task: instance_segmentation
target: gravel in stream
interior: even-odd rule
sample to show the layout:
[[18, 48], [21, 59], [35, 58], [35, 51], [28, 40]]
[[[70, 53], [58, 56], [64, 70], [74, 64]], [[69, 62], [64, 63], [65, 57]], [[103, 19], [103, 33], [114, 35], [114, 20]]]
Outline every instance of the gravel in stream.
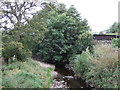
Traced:
[[59, 81], [55, 79], [54, 78], [53, 83], [51, 87], [52, 88], [69, 88], [67, 86], [67, 82], [66, 82], [63, 80]]

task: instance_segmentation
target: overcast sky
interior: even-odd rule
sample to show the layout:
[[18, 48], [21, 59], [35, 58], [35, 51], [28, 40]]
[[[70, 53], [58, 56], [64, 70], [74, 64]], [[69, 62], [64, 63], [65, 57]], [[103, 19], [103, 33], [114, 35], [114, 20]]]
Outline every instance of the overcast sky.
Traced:
[[92, 32], [98, 32], [108, 29], [114, 22], [118, 22], [118, 1], [120, 0], [56, 0], [60, 3], [64, 3], [68, 8], [70, 5], [74, 5], [77, 9], [81, 15], [83, 19], [85, 18], [87, 19], [89, 24], [92, 29]]

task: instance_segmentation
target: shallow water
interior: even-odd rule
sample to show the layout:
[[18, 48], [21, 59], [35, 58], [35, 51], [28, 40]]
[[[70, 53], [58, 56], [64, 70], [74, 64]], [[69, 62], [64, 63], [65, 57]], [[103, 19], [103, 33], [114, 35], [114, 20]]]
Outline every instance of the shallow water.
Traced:
[[84, 82], [81, 78], [78, 78], [74, 76], [74, 72], [72, 70], [66, 69], [67, 68], [60, 66], [62, 67], [56, 67], [55, 70], [57, 72], [62, 76], [55, 79], [59, 81], [63, 80], [67, 83], [67, 87], [70, 88], [91, 88], [89, 87], [88, 87], [86, 83], [85, 84], [85, 80]]

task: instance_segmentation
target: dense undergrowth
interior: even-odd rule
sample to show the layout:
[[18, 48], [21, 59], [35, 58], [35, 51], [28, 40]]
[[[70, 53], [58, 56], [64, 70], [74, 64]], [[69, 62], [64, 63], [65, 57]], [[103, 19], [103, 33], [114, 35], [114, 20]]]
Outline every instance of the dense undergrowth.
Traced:
[[7, 65], [3, 65], [2, 70], [3, 71], [2, 74], [2, 87], [5, 88], [50, 88], [51, 82], [52, 84], [52, 79], [50, 73], [53, 69], [51, 68], [45, 68], [41, 67], [38, 63], [35, 62], [30, 59], [30, 60], [23, 62], [18, 62], [18, 61], [11, 63]]
[[71, 62], [72, 69], [74, 70], [77, 76], [81, 77], [85, 77], [87, 81], [97, 86], [97, 87], [104, 88], [118, 88], [118, 87], [120, 88], [118, 81], [118, 79], [119, 81], [118, 76], [120, 72], [119, 69], [118, 64], [120, 64], [120, 62], [118, 60], [118, 48], [114, 48], [110, 45], [96, 45], [94, 49], [94, 53], [92, 54], [87, 51], [82, 53], [81, 55], [75, 55], [75, 56], [70, 59], [72, 59]]

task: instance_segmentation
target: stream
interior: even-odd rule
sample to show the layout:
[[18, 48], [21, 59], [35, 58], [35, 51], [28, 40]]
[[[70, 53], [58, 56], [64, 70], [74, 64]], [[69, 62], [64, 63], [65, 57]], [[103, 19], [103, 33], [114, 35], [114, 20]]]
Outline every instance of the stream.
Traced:
[[[74, 88], [78, 89], [82, 88], [80, 89], [85, 88], [92, 90], [90, 89], [94, 89], [94, 87], [89, 87], [91, 86], [87, 85], [85, 81], [80, 78], [74, 76], [74, 72], [71, 70], [69, 70], [69, 69], [62, 66], [56, 66], [54, 71], [58, 73], [59, 74], [55, 79], [54, 77], [54, 82], [55, 86], [54, 84], [53, 89], [55, 87], [56, 88], [63, 88], [76, 89]], [[57, 87], [55, 85], [59, 85]]]
[[57, 77], [53, 78], [53, 86], [52, 84], [51, 88], [60, 88], [64, 89], [68, 88], [69, 90], [73, 89], [71, 90], [77, 89], [78, 90], [84, 88], [82, 89], [86, 89], [86, 88], [90, 90], [96, 90], [96, 89], [92, 84], [92, 86], [89, 84], [85, 82], [86, 81], [81, 78], [76, 77], [73, 71], [68, 68], [65, 67], [65, 65], [60, 65], [59, 63], [57, 64], [54, 63], [54, 65], [49, 64], [42, 62], [39, 61], [39, 59], [36, 58], [36, 57], [32, 57], [34, 58], [32, 59], [40, 62], [36, 62], [38, 63], [43, 67], [49, 67], [54, 68], [55, 66], [54, 74], [57, 74], [55, 76]]

